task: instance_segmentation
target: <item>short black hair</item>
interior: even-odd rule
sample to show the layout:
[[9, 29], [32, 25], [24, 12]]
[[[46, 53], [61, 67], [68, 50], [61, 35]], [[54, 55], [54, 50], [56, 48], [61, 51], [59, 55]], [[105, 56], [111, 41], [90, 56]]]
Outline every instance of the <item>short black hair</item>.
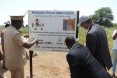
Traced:
[[72, 36], [67, 36], [65, 40], [65, 42], [67, 46], [68, 47], [72, 47], [76, 42], [74, 37]]

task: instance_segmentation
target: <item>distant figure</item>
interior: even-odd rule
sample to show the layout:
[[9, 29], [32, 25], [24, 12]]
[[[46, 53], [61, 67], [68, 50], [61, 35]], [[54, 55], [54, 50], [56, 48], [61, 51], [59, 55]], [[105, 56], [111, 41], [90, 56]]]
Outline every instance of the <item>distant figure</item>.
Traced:
[[117, 78], [116, 74], [115, 76], [116, 71], [117, 59], [117, 30], [114, 30], [113, 35], [112, 33], [113, 42], [112, 55], [113, 56], [112, 58], [113, 62], [112, 60], [113, 65], [112, 68], [112, 73], [114, 78]]
[[10, 24], [6, 24], [5, 27], [6, 29], [9, 25], [10, 27]]
[[2, 51], [1, 53], [1, 48], [0, 51], [0, 78], [7, 78], [5, 77], [4, 76], [3, 71], [1, 67], [2, 67], [1, 61], [2, 61], [4, 57], [3, 56]]
[[28, 43], [27, 41], [18, 30], [23, 26], [23, 16], [11, 16], [11, 26], [8, 27], [3, 31], [4, 35], [4, 42], [5, 58], [5, 64], [6, 68], [10, 70], [11, 74], [11, 78], [24, 78], [24, 66], [26, 63], [26, 52], [25, 48], [29, 48], [33, 46], [37, 41], [35, 38], [32, 42]]
[[70, 68], [71, 78], [112, 78], [111, 76], [100, 64], [91, 54], [88, 48], [80, 44], [76, 43], [75, 38], [71, 36], [67, 36], [69, 37], [66, 37], [65, 42], [67, 46], [70, 51], [67, 55], [66, 58]]
[[3, 59], [4, 61], [4, 57], [1, 44], [1, 36], [0, 39], [0, 78], [6, 78], [4, 75], [4, 73], [2, 67], [3, 66], [1, 62], [3, 61], [4, 63]]
[[90, 51], [91, 53], [95, 58], [104, 68], [109, 70], [112, 66], [112, 63], [109, 49], [107, 36], [105, 30], [99, 25], [94, 23], [90, 17], [88, 16], [81, 16], [79, 19], [79, 26], [82, 26], [83, 28], [88, 30], [86, 37], [86, 45]]

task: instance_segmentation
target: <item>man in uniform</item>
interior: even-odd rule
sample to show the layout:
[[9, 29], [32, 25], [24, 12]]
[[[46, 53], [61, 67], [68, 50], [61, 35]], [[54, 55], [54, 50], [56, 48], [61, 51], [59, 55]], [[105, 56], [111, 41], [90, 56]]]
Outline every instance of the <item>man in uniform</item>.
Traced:
[[25, 16], [11, 16], [11, 26], [8, 27], [3, 31], [4, 35], [4, 43], [5, 59], [5, 64], [6, 68], [8, 68], [10, 70], [11, 74], [11, 78], [24, 78], [24, 66], [26, 63], [26, 52], [25, 48], [29, 48], [33, 46], [36, 42], [38, 42], [35, 38], [32, 42], [28, 43], [21, 33], [18, 31], [22, 26], [23, 24], [23, 17]]

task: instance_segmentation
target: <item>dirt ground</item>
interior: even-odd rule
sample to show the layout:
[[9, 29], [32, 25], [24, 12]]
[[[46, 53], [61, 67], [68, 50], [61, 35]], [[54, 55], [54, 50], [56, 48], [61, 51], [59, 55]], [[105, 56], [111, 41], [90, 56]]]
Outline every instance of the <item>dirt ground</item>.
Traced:
[[[67, 52], [36, 52], [38, 55], [34, 57], [33, 58], [33, 76], [34, 74], [33, 78], [70, 78], [69, 67], [66, 60], [66, 56]], [[29, 71], [30, 69], [29, 64], [29, 60], [28, 60], [26, 65], [25, 66], [25, 78], [31, 78], [29, 77], [30, 75], [30, 71]], [[10, 78], [10, 72], [8, 71], [6, 71], [5, 74], [6, 77], [9, 78]], [[111, 75], [111, 70], [109, 72]]]
[[[66, 61], [66, 56], [67, 52], [36, 52], [38, 55], [34, 57], [33, 58], [33, 76], [34, 74], [33, 78], [70, 78], [70, 76], [67, 62]], [[25, 66], [25, 78], [29, 78], [30, 74], [29, 60], [28, 60], [26, 65]], [[5, 74], [6, 77], [9, 78], [10, 78], [10, 72], [8, 71], [6, 71]]]

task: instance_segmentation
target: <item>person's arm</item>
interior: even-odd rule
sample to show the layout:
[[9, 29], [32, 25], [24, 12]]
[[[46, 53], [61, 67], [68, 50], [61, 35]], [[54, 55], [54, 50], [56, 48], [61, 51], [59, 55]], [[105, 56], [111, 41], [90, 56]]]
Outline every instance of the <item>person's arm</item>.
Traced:
[[1, 44], [2, 52], [4, 52], [4, 33], [2, 31], [1, 36]]
[[115, 33], [114, 31], [113, 39], [114, 41], [117, 37], [117, 30]]
[[81, 77], [80, 76], [79, 71], [80, 73], [79, 67], [80, 63], [81, 63], [79, 59], [72, 55], [68, 54], [67, 54], [66, 58], [70, 68], [69, 67], [71, 74], [71, 78], [76, 78], [77, 75], [78, 77], [77, 78]]
[[33, 41], [29, 42], [28, 42], [26, 38], [25, 38], [19, 33], [14, 36], [12, 37], [14, 38], [12, 38], [15, 43], [19, 46], [21, 46], [28, 49], [29, 48], [33, 46], [34, 44], [38, 42], [38, 40], [34, 39]]
[[5, 33], [1, 32], [1, 45], [3, 57], [3, 67], [5, 67], [5, 56], [4, 43], [4, 34]]
[[28, 49], [28, 48], [32, 47], [35, 43], [38, 43], [38, 40], [34, 39], [32, 42], [28, 43], [24, 43], [22, 46]]
[[93, 56], [94, 56], [96, 48], [96, 41], [95, 37], [91, 34], [87, 34], [86, 39], [86, 45], [87, 47], [90, 51]]

